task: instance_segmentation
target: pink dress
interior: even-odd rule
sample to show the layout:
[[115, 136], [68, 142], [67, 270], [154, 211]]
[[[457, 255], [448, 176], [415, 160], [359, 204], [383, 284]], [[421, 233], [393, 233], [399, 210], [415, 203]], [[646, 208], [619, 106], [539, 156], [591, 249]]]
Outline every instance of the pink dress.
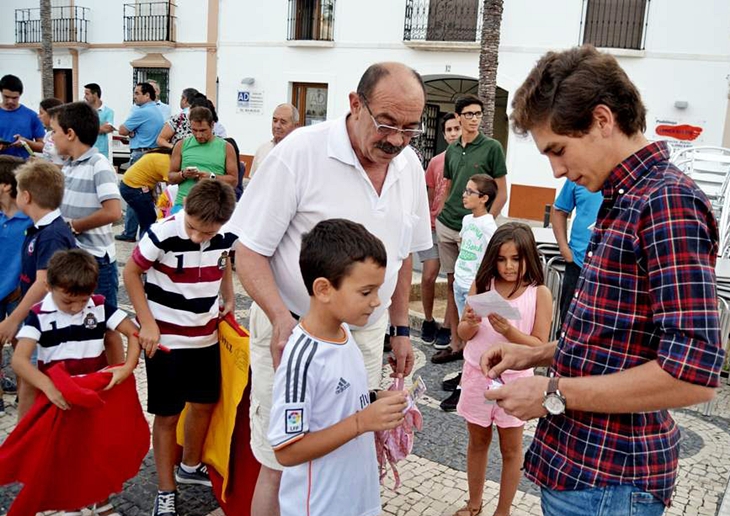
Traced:
[[[485, 427], [490, 427], [493, 423], [502, 428], [515, 427], [524, 425], [524, 421], [507, 414], [493, 402], [484, 399], [484, 393], [488, 388], [488, 381], [482, 373], [480, 367], [480, 359], [483, 353], [496, 344], [508, 341], [503, 335], [495, 331], [485, 316], [482, 321], [476, 334], [472, 339], [468, 341], [464, 350], [464, 363], [461, 384], [461, 396], [456, 411], [469, 422]], [[513, 326], [524, 333], [531, 334], [534, 326], [536, 306], [537, 286], [529, 285], [517, 299], [506, 300], [509, 304], [518, 309], [522, 317], [519, 321], [509, 321]], [[501, 375], [505, 383], [509, 383], [518, 378], [533, 376], [533, 369], [520, 371], [508, 370]]]

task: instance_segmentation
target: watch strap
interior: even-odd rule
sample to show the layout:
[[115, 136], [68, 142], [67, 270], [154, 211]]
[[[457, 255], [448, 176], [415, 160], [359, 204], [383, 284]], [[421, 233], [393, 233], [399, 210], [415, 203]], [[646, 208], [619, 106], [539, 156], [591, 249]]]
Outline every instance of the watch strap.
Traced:
[[550, 377], [546, 393], [546, 395], [552, 394], [558, 392], [558, 385], [559, 377], [552, 376], [554, 377]]
[[406, 326], [390, 326], [390, 330], [389, 333], [391, 337], [410, 337], [410, 327]]

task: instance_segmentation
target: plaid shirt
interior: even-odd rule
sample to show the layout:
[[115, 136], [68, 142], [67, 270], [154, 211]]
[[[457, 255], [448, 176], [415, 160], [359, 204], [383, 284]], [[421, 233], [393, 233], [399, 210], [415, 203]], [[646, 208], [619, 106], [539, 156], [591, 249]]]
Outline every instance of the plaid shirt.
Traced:
[[[583, 269], [557, 347], [552, 369], [557, 376], [570, 377], [612, 374], [655, 360], [670, 375], [685, 382], [712, 387], [717, 386], [724, 353], [721, 347], [714, 267], [718, 248], [718, 230], [709, 201], [697, 186], [668, 161], [669, 151], [664, 142], [648, 145], [613, 168], [603, 188], [604, 199], [593, 233]], [[674, 488], [678, 464], [679, 430], [667, 410], [626, 414], [604, 414], [566, 410], [564, 415], [541, 418], [524, 462], [527, 477], [540, 486], [556, 490], [572, 490], [623, 484], [632, 485], [651, 493], [668, 505]]]

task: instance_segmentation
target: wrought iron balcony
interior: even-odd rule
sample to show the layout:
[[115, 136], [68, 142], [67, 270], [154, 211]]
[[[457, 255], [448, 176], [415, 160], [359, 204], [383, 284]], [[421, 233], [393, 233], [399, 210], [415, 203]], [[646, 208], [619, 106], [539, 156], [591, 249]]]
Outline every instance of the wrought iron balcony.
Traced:
[[[84, 7], [74, 6], [67, 6], [63, 7], [51, 7], [52, 42], [57, 43], [88, 43], [87, 39], [90, 9]], [[40, 13], [40, 8], [24, 8], [15, 10], [15, 38], [16, 44], [41, 44], [42, 36]]]
[[169, 2], [159, 1], [161, 2], [145, 2], [124, 4], [124, 42], [175, 42], [175, 24], [176, 18], [173, 14], [176, 5]]
[[644, 50], [649, 0], [584, 0], [582, 22], [584, 26], [583, 37], [583, 43], [590, 43], [597, 47]]
[[334, 22], [335, 0], [289, 0], [288, 33], [288, 40], [333, 41], [334, 31]]
[[466, 42], [477, 43], [481, 41], [481, 35], [483, 19], [483, 2], [479, 0], [406, 0], [406, 5], [404, 31], [404, 41], [455, 42]]

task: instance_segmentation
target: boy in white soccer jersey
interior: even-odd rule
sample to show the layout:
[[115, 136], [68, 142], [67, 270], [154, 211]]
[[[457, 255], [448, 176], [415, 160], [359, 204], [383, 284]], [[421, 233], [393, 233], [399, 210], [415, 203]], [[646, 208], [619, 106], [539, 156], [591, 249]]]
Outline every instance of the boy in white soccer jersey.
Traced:
[[378, 290], [384, 280], [386, 253], [383, 244], [361, 225], [344, 219], [330, 219], [319, 223], [303, 237], [300, 255], [300, 268], [310, 299], [310, 309], [294, 330], [284, 350], [281, 363], [276, 372], [273, 391], [273, 402], [268, 437], [278, 460], [285, 467], [281, 481], [279, 500], [282, 516], [308, 515], [371, 516], [380, 514], [379, 480], [373, 432], [397, 427], [402, 421], [406, 403], [405, 392], [368, 391], [364, 361], [347, 325], [364, 325], [375, 308], [379, 305]]

